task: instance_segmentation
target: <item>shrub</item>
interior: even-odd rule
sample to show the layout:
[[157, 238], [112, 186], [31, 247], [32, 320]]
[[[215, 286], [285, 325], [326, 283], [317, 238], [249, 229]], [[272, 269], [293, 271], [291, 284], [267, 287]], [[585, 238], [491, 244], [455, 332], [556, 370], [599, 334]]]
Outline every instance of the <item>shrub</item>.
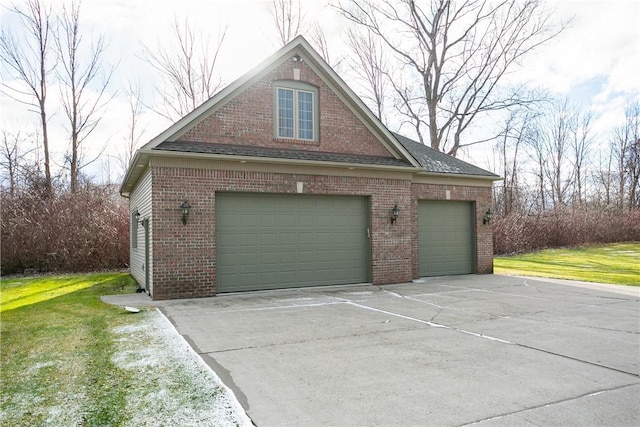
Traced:
[[493, 221], [494, 233], [494, 253], [499, 254], [504, 254], [528, 252], [545, 248], [628, 241], [640, 241], [640, 209], [622, 211], [614, 208], [603, 209], [583, 208], [581, 209], [557, 209], [533, 215], [520, 213], [514, 213], [504, 216], [496, 216]]
[[35, 192], [23, 192], [13, 196], [3, 195], [1, 211], [2, 218], [1, 223], [2, 253], [1, 274], [21, 273], [32, 269], [38, 272], [58, 271], [75, 272], [126, 268], [129, 257], [129, 228], [127, 207], [111, 187], [89, 187], [74, 194], [68, 193], [46, 198]]

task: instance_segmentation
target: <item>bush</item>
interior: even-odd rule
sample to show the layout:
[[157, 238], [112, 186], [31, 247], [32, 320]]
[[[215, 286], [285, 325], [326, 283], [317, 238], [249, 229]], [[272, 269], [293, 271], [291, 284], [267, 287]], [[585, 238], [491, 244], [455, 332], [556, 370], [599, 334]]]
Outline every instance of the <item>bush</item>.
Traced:
[[494, 254], [506, 254], [528, 252], [546, 248], [581, 245], [586, 244], [621, 242], [626, 241], [640, 241], [640, 209], [622, 210], [613, 208], [605, 209], [583, 208], [585, 209], [558, 209], [534, 215], [529, 215], [521, 213], [512, 213], [506, 216], [496, 216], [493, 221], [494, 233]]
[[26, 269], [41, 272], [55, 271], [62, 272], [77, 272], [126, 268], [129, 258], [129, 224], [127, 207], [111, 187], [90, 187], [74, 194], [68, 193], [47, 198], [36, 192], [25, 192], [12, 196], [3, 195], [1, 211], [1, 223], [2, 253], [1, 274], [23, 273]]

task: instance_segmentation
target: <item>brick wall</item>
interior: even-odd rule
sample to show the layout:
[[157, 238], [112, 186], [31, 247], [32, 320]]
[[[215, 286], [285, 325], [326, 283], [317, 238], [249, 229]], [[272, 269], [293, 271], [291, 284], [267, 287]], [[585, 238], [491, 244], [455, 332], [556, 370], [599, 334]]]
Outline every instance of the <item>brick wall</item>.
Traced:
[[[368, 196], [370, 201], [371, 241], [371, 279], [373, 284], [403, 283], [418, 277], [417, 206], [420, 199], [446, 200], [447, 189], [451, 200], [476, 201], [477, 273], [492, 273], [492, 243], [491, 226], [481, 224], [484, 213], [490, 205], [491, 193], [490, 188], [417, 184], [401, 179], [365, 178], [254, 172], [152, 167], [154, 193], [153, 202], [154, 242], [153, 299], [162, 299], [213, 296], [216, 292], [215, 203], [215, 193], [219, 191], [296, 194], [296, 182], [304, 182], [304, 194], [320, 194]], [[182, 224], [179, 205], [187, 199], [192, 206], [187, 226]], [[393, 225], [390, 221], [390, 209], [397, 204], [401, 214]]]
[[[281, 174], [271, 173], [154, 167], [152, 171], [154, 192], [153, 205], [154, 243], [153, 299], [160, 299], [215, 296], [216, 265], [215, 236], [215, 191], [222, 191], [296, 194], [296, 182], [304, 182], [304, 194], [358, 195], [370, 197], [371, 238], [371, 277], [374, 284], [406, 282], [412, 280], [412, 253], [411, 220], [408, 214], [411, 210], [410, 181], [398, 179], [390, 179]], [[187, 226], [182, 224], [179, 205], [187, 199], [192, 206]], [[394, 225], [390, 223], [390, 211], [395, 203], [401, 211], [400, 217]]]
[[[224, 143], [274, 148], [289, 148], [316, 151], [357, 154], [392, 157], [378, 140], [340, 99], [314, 72], [305, 62], [293, 62], [290, 58], [267, 73], [249, 87], [186, 133], [179, 139], [188, 141]], [[307, 83], [317, 88], [319, 97], [319, 140], [315, 142], [278, 139], [274, 139], [273, 120], [274, 111], [272, 82], [276, 80], [293, 80], [293, 68], [301, 69], [299, 82]]]

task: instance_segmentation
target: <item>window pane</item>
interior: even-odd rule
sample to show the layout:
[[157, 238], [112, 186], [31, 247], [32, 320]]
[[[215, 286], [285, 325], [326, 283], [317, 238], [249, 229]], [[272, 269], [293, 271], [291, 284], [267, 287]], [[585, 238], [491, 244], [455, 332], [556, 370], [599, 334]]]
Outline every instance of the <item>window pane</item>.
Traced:
[[278, 137], [292, 138], [294, 137], [293, 98], [293, 90], [283, 89], [278, 88]]
[[298, 91], [298, 138], [303, 139], [313, 139], [313, 93]]

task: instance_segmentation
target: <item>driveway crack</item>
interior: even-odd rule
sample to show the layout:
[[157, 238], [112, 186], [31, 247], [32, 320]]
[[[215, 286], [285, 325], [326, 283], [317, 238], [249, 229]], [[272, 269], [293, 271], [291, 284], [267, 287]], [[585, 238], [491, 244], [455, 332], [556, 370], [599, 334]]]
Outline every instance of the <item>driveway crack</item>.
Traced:
[[572, 397], [566, 398], [529, 407], [523, 409], [502, 414], [473, 421], [472, 422], [459, 425], [461, 427], [474, 425], [482, 422], [495, 420], [516, 414], [520, 414], [537, 409], [572, 401], [605, 393], [630, 387], [636, 386], [639, 383], [635, 382], [634, 383], [626, 384], [621, 386], [605, 389], [595, 391]]

